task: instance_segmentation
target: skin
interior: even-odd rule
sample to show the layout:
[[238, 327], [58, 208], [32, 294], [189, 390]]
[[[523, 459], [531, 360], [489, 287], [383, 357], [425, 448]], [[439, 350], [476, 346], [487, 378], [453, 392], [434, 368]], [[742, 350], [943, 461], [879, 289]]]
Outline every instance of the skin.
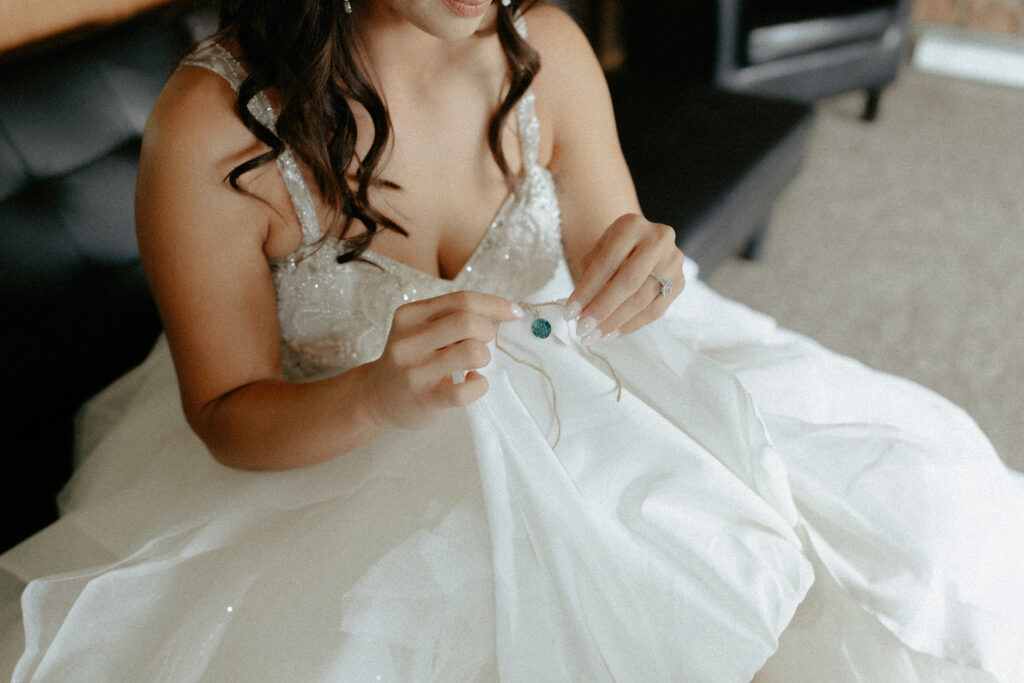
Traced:
[[[242, 177], [242, 184], [263, 202], [234, 191], [222, 180], [234, 166], [264, 150], [234, 114], [235, 95], [225, 81], [202, 68], [183, 68], [170, 80], [151, 114], [143, 142], [136, 207], [140, 253], [161, 315], [178, 375], [185, 417], [216, 458], [228, 466], [246, 469], [287, 469], [321, 462], [363, 445], [388, 428], [425, 428], [449, 408], [467, 405], [487, 393], [487, 380], [477, 371], [489, 362], [495, 322], [515, 319], [509, 300], [476, 292], [460, 292], [402, 306], [395, 314], [386, 348], [379, 359], [320, 382], [294, 383], [283, 380], [275, 296], [268, 260], [286, 256], [300, 244], [301, 232], [282, 179], [272, 163]], [[382, 174], [405, 188], [401, 191], [377, 190], [370, 200], [408, 229], [410, 238], [386, 232], [375, 239], [371, 249], [441, 278], [458, 273], [509, 192], [486, 145], [486, 122], [501, 93], [505, 67], [496, 36], [489, 31], [497, 6], [476, 20], [455, 16], [441, 0], [367, 0], [359, 5], [360, 31], [393, 122], [393, 145]], [[540, 160], [556, 177], [563, 217], [564, 248], [577, 286], [569, 299], [580, 306], [580, 328], [589, 342], [608, 331], [626, 335], [660, 316], [682, 288], [682, 261], [671, 228], [644, 220], [617, 139], [609, 96], [596, 57], [571, 18], [546, 5], [527, 13], [529, 39], [544, 63], [533, 85], [543, 141]], [[512, 116], [502, 144], [513, 171], [522, 165]], [[652, 270], [675, 281], [674, 295], [660, 298]], [[357, 110], [360, 154], [369, 147], [368, 117]], [[322, 225], [332, 218], [310, 182]], [[468, 370], [466, 382], [453, 385], [450, 374]]]

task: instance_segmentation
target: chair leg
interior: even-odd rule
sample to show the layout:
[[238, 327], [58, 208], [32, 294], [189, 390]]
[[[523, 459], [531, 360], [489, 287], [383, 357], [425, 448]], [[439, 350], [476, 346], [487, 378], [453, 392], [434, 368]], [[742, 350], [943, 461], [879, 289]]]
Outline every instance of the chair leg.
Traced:
[[741, 252], [741, 256], [744, 260], [751, 261], [759, 260], [762, 254], [767, 233], [767, 226], [765, 225], [758, 229], [749, 240]]
[[868, 89], [866, 99], [864, 111], [862, 116], [862, 120], [870, 122], [875, 120], [877, 116], [880, 101], [881, 91], [881, 87]]

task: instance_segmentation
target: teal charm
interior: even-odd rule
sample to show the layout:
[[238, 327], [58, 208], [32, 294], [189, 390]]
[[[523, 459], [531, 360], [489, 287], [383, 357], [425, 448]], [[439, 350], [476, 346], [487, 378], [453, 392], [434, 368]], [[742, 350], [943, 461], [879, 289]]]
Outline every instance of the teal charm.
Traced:
[[533, 322], [531, 328], [533, 335], [538, 338], [543, 339], [547, 338], [551, 334], [552, 328], [550, 322], [543, 318], [536, 318]]

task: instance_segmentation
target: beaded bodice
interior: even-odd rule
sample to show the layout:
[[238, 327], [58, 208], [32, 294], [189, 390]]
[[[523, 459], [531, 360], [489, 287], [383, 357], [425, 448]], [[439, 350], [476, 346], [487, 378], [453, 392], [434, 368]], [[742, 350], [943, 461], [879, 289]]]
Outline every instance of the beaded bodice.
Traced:
[[[294, 379], [311, 379], [333, 374], [377, 358], [383, 350], [394, 311], [402, 304], [464, 289], [499, 294], [514, 300], [526, 299], [549, 283], [560, 268], [564, 270], [559, 207], [551, 174], [538, 163], [540, 132], [531, 91], [517, 105], [517, 120], [522, 148], [523, 172], [513, 192], [509, 194], [466, 264], [451, 280], [440, 278], [373, 251], [364, 251], [363, 260], [337, 264], [337, 255], [347, 246], [343, 240], [322, 237], [311, 193], [290, 150], [284, 150], [276, 161], [302, 228], [302, 245], [290, 256], [271, 264], [276, 289], [285, 376]], [[197, 48], [182, 64], [207, 68], [222, 76], [237, 91], [247, 72], [219, 43], [208, 41]], [[249, 103], [249, 110], [262, 123], [273, 130], [277, 115], [262, 92]]]

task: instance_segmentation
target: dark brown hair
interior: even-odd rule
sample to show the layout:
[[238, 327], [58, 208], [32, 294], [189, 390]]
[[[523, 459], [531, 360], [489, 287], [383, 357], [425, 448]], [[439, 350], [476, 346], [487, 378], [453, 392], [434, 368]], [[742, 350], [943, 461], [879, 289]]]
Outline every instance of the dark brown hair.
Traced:
[[[339, 264], [358, 258], [381, 227], [408, 235], [402, 227], [373, 207], [368, 200], [368, 190], [374, 184], [399, 189], [379, 176], [378, 169], [392, 130], [387, 108], [372, 84], [356, 44], [361, 4], [371, 0], [351, 0], [354, 12], [346, 14], [342, 0], [223, 0], [220, 13], [221, 29], [236, 40], [250, 71], [239, 90], [236, 111], [246, 127], [271, 149], [235, 167], [227, 178], [233, 188], [241, 192], [238, 182], [241, 175], [275, 160], [287, 144], [310, 168], [321, 196], [342, 224], [335, 232], [348, 240], [349, 248], [338, 257]], [[507, 63], [508, 92], [488, 123], [488, 141], [493, 156], [511, 189], [515, 183], [501, 147], [500, 134], [504, 121], [528, 88], [539, 67], [539, 56], [515, 29], [514, 17], [541, 0], [513, 0], [508, 7], [498, 4], [496, 31]], [[351, 187], [345, 175], [355, 157], [356, 124], [349, 100], [359, 103], [370, 114], [374, 136], [365, 158], [356, 159], [355, 188]], [[275, 132], [260, 123], [248, 109], [248, 103], [261, 91], [269, 89], [278, 94], [280, 110]], [[347, 234], [357, 218], [367, 231], [350, 240]]]

